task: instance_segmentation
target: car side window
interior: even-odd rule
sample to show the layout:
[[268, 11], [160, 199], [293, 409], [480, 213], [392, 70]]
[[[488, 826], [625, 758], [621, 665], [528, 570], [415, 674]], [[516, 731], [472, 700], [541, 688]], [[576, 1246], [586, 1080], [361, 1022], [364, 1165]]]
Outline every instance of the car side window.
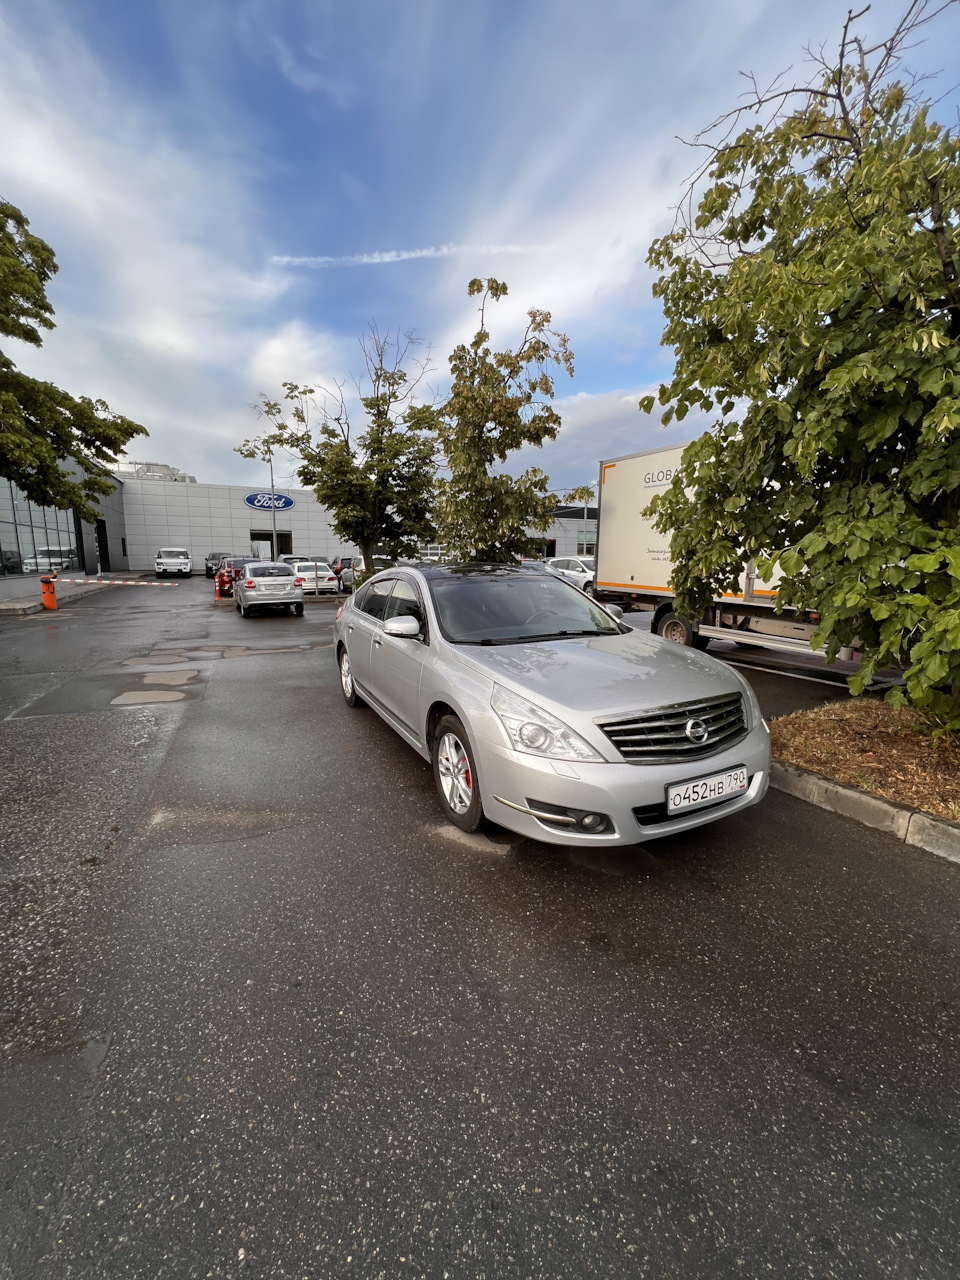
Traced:
[[552, 567], [559, 570], [568, 570], [574, 567], [569, 559], [563, 559], [552, 562]]
[[382, 620], [389, 596], [394, 584], [394, 579], [372, 581], [356, 599], [356, 607], [376, 620]]
[[423, 608], [413, 584], [400, 578], [396, 583], [392, 594], [387, 602], [384, 620], [394, 617], [414, 617], [423, 629], [424, 626], [424, 615]]

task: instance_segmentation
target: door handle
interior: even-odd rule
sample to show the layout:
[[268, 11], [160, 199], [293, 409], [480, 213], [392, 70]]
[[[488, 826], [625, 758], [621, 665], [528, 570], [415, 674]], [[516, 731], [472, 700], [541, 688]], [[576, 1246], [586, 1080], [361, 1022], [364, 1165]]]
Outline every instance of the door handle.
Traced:
[[374, 639], [373, 644], [378, 647], [381, 647], [383, 642], [379, 639]]

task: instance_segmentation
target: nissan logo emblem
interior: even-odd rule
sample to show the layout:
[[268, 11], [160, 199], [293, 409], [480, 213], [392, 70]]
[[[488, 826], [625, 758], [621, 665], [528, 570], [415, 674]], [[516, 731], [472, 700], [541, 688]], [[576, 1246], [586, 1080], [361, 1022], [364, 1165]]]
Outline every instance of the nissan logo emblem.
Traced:
[[708, 729], [702, 720], [695, 719], [691, 719], [687, 721], [684, 729], [685, 735], [690, 742], [696, 745], [704, 744], [708, 737]]

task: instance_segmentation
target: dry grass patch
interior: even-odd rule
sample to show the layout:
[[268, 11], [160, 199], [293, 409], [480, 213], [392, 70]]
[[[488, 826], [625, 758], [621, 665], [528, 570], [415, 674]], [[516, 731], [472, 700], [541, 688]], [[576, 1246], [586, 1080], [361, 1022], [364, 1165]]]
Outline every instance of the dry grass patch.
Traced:
[[838, 782], [854, 785], [890, 800], [946, 818], [960, 821], [960, 743], [956, 738], [942, 739], [936, 747], [931, 744], [929, 721], [917, 710], [895, 708], [879, 700], [851, 700], [788, 715], [770, 723], [773, 753], [778, 759], [813, 771]]

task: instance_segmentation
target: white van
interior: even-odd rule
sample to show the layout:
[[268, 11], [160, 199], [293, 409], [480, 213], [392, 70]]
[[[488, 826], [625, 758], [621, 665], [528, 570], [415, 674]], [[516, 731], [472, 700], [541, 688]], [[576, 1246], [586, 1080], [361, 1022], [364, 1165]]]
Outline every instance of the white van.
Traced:
[[169, 575], [180, 575], [188, 577], [192, 575], [192, 561], [188, 550], [181, 548], [169, 548], [159, 550], [156, 555], [155, 568], [156, 577], [160, 578]]

